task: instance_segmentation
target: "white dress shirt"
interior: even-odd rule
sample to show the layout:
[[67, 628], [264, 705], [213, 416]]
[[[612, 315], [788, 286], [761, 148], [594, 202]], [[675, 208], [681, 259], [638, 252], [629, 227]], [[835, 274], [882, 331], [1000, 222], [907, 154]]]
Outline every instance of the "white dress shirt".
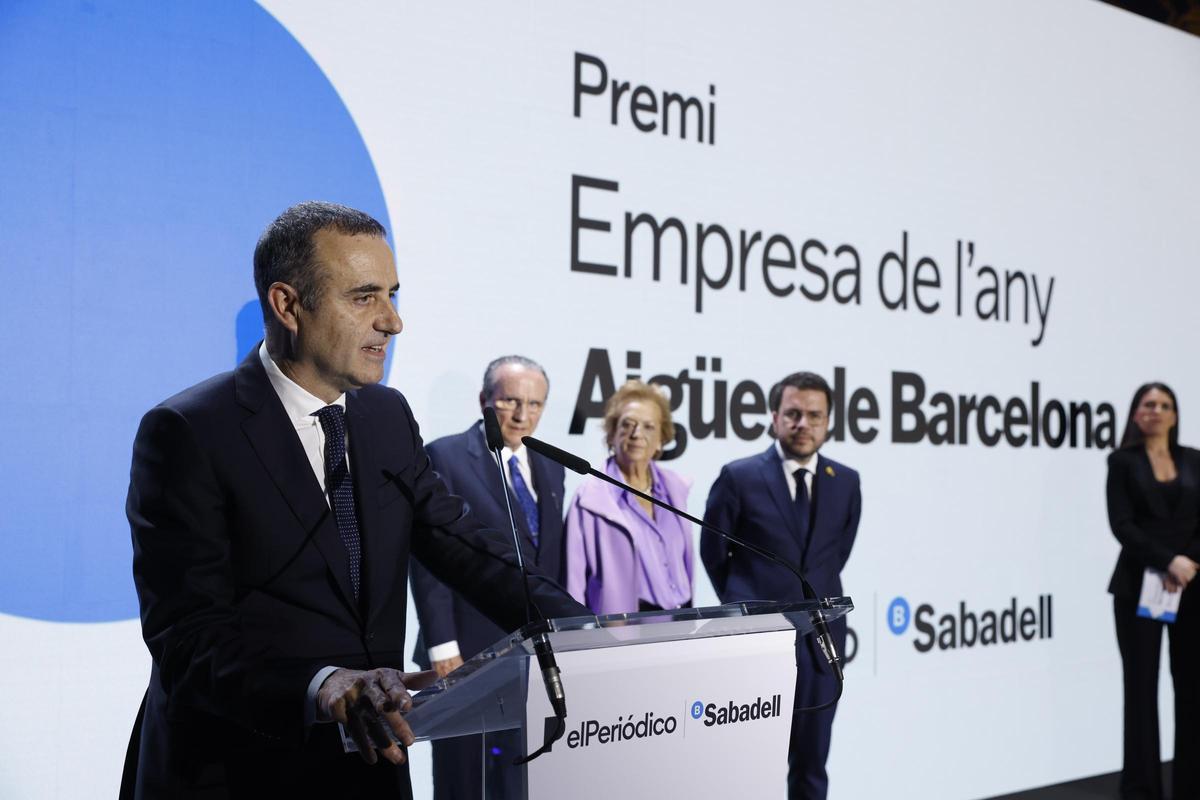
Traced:
[[[314, 414], [326, 405], [339, 405], [345, 413], [346, 398], [344, 393], [331, 403], [327, 403], [316, 397], [287, 377], [269, 355], [264, 342], [259, 349], [259, 356], [272, 386], [282, 402], [285, 412], [292, 423], [328, 504], [330, 500], [327, 492], [324, 460], [325, 435], [319, 420]], [[347, 467], [349, 467], [349, 435], [346, 440]]]
[[[324, 457], [325, 435], [318, 418], [312, 414], [329, 404], [316, 397], [287, 377], [269, 355], [264, 340], [259, 349], [258, 355], [273, 388], [280, 399], [285, 411], [295, 430], [327, 502], [330, 502], [325, 477]], [[316, 673], [308, 686], [305, 713], [306, 724], [321, 720], [317, 718], [316, 699], [318, 691], [327, 677], [339, 668], [335, 666], [326, 666]], [[345, 412], [346, 400], [344, 392], [331, 405], [340, 405]], [[347, 467], [349, 467], [349, 443], [347, 434]]]
[[796, 469], [803, 468], [807, 469], [804, 478], [807, 494], [811, 502], [813, 496], [812, 491], [814, 475], [818, 460], [818, 454], [814, 452], [808, 459], [802, 461], [786, 454], [778, 440], [775, 440], [775, 447], [783, 463], [783, 469], [791, 498], [795, 502], [796, 492], [796, 480], [794, 474]]
[[518, 460], [518, 465], [521, 476], [525, 484], [535, 501], [539, 498], [533, 481], [530, 467], [528, 450], [523, 443], [514, 451], [506, 445], [502, 448], [501, 457], [507, 471], [509, 486], [513, 486], [513, 476], [510, 463], [511, 457], [515, 454]]

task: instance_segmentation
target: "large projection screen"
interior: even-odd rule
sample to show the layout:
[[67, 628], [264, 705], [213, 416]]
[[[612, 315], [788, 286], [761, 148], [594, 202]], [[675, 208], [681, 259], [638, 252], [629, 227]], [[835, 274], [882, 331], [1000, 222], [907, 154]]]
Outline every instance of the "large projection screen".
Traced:
[[[1134, 387], [1151, 378], [1172, 384], [1186, 411], [1200, 394], [1192, 353], [1200, 248], [1200, 165], [1190, 154], [1200, 130], [1200, 40], [1089, 0], [1002, 3], [549, 3], [396, 4], [267, 1], [210, 6], [9, 4], [0, 10], [0, 230], [10, 293], [0, 303], [3, 389], [22, 415], [0, 460], [0, 684], [12, 724], [0, 727], [0, 796], [74, 797], [113, 794], [150, 663], [139, 632], [123, 506], [132, 437], [141, 412], [179, 389], [232, 365], [259, 336], [249, 258], [259, 230], [287, 204], [315, 196], [362, 206], [387, 224], [398, 262], [405, 330], [395, 343], [386, 381], [408, 396], [427, 440], [463, 430], [477, 418], [481, 370], [495, 355], [525, 353], [547, 366], [552, 392], [538, 435], [598, 463], [605, 455], [598, 415], [603, 396], [630, 376], [663, 384], [684, 434], [668, 466], [695, 481], [688, 505], [698, 515], [720, 466], [771, 444], [764, 395], [777, 378], [804, 368], [835, 383], [834, 435], [822, 452], [861, 471], [865, 511], [843, 584], [857, 606], [829, 768], [832, 798], [980, 798], [1120, 768], [1121, 682], [1107, 583], [1118, 550], [1104, 515], [1105, 458], [1120, 437]], [[430, 797], [427, 744], [412, 749], [417, 797]], [[1164, 759], [1171, 756], [1169, 680], [1163, 675]], [[695, 601], [717, 602], [701, 574]]]

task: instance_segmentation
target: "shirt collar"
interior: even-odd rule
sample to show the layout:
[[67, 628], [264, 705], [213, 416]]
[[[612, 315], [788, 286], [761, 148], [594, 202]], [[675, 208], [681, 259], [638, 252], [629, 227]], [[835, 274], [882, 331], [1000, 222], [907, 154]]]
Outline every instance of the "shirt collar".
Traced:
[[284, 374], [267, 351], [265, 341], [259, 347], [259, 357], [271, 384], [282, 403], [286, 414], [296, 427], [306, 427], [318, 422], [312, 415], [327, 405], [335, 405], [341, 406], [344, 412], [346, 405], [346, 394], [342, 394], [331, 404], [326, 403], [310, 393]]
[[516, 450], [512, 450], [506, 444], [502, 450], [502, 455], [506, 463], [513, 455], [517, 456], [518, 460], [523, 468], [528, 468], [529, 464], [528, 459], [528, 451], [523, 442]]
[[[651, 460], [648, 465], [651, 481], [649, 493], [658, 496], [666, 496], [662, 473], [655, 460]], [[614, 456], [609, 456], [605, 470], [606, 474], [624, 483], [628, 483]], [[621, 496], [633, 496], [618, 487], [611, 487]]]
[[784, 468], [788, 474], [793, 475], [797, 469], [802, 468], [807, 469], [809, 473], [815, 475], [819, 454], [815, 452], [807, 459], [802, 461], [786, 454], [783, 450], [780, 443], [777, 439], [774, 444], [777, 453], [783, 463]]
[[[515, 451], [507, 445], [502, 446], [501, 457], [504, 464], [507, 465], [512, 455], [516, 455], [522, 468], [526, 470], [530, 470], [528, 449], [522, 442]], [[481, 424], [480, 429], [480, 434], [484, 439], [485, 449], [487, 449], [486, 435]]]

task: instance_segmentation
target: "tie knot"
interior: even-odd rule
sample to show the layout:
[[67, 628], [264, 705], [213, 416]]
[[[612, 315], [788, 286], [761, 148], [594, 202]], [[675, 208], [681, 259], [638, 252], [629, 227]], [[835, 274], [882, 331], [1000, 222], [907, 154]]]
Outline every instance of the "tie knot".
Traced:
[[327, 437], [341, 437], [345, 436], [344, 415], [344, 409], [338, 405], [330, 405], [322, 408], [311, 415], [317, 417]]
[[514, 469], [518, 468], [520, 463], [518, 456], [514, 454], [510, 456], [508, 462], [509, 466]]
[[808, 470], [804, 467], [800, 467], [795, 470], [793, 474], [794, 478], [798, 481], [803, 481]]

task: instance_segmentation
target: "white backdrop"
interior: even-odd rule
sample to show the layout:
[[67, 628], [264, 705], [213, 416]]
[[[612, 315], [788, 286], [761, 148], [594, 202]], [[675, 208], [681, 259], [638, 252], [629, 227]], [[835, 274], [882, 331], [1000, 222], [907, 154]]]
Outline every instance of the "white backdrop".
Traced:
[[[268, 2], [263, 4], [319, 63], [351, 113], [378, 172], [396, 243], [405, 326], [387, 380], [411, 400], [427, 439], [456, 432], [475, 420], [482, 366], [501, 353], [523, 353], [545, 364], [553, 386], [539, 436], [597, 462], [604, 457], [597, 421], [570, 433], [575, 398], [600, 396], [584, 379], [589, 351], [607, 350], [616, 383], [625, 379], [628, 351], [641, 353], [640, 376], [689, 374], [676, 422], [713, 418], [713, 397], [748, 379], [763, 389], [791, 370], [844, 371], [847, 392], [869, 388], [880, 408], [873, 442], [833, 441], [823, 451], [862, 472], [865, 510], [845, 579], [857, 644], [836, 722], [829, 771], [833, 798], [977, 798], [1120, 768], [1120, 681], [1106, 582], [1117, 552], [1104, 515], [1105, 446], [1077, 444], [982, 444], [973, 411], [966, 443], [905, 442], [893, 420], [892, 373], [918, 373], [926, 385], [925, 415], [934, 392], [1029, 405], [1034, 381], [1041, 403], [1088, 403], [1100, 444], [1119, 437], [1132, 391], [1143, 380], [1164, 379], [1178, 391], [1185, 412], [1200, 392], [1188, 344], [1195, 338], [1200, 168], [1186, 153], [1200, 126], [1200, 41], [1090, 0], [979, 5], [947, 2], [831, 4], [803, 3], [409, 4]], [[126, 734], [148, 673], [136, 621], [90, 626], [0, 618], [0, 686], [15, 687], [29, 671], [52, 676], [89, 735], [64, 759], [53, 720], [34, 716], [0, 730], [4, 796], [84, 796], [115, 791]], [[925, 639], [912, 622], [897, 635], [889, 625], [893, 598], [953, 615], [1038, 605], [1041, 595], [1052, 596], [1049, 636], [1015, 643], [918, 651]], [[671, 91], [700, 101], [712, 142], [678, 138], [675, 116], [668, 135], [635, 127], [626, 91], [612, 125], [612, 81], [648, 86], [643, 103]], [[683, 455], [668, 466], [695, 480], [689, 510], [699, 515], [721, 464], [766, 448], [767, 435], [741, 440], [730, 429], [723, 435], [690, 437]], [[643, 225], [631, 240], [631, 277], [624, 277], [624, 214], [677, 218], [689, 235], [684, 283], [676, 232], [663, 234], [661, 281], [651, 279], [652, 239]], [[1039, 288], [1026, 319], [1019, 278], [1006, 317], [979, 319], [976, 296], [989, 280], [986, 266], [1001, 277], [1018, 271]], [[572, 175], [619, 183], [619, 190], [580, 189], [578, 216], [613, 224], [579, 232], [579, 259], [618, 266], [616, 276], [572, 270]], [[809, 261], [831, 274], [860, 261], [858, 302], [802, 296], [796, 286], [820, 294], [821, 278], [798, 263], [809, 239]], [[908, 307], [885, 308], [878, 279], [881, 260], [907, 238]], [[704, 286], [697, 306], [698, 250], [708, 279], [719, 284], [725, 255], [718, 233], [700, 251], [698, 226], [724, 227], [733, 242], [734, 272], [724, 288]], [[573, 114], [576, 53], [603, 61], [609, 83], [603, 95], [583, 94]], [[765, 244], [778, 233], [795, 249], [795, 266], [762, 267]], [[428, 796], [427, 748], [413, 749], [418, 796]], [[742, 232], [751, 244], [742, 289], [738, 263]], [[935, 270], [920, 259], [935, 261], [941, 287], [911, 288]], [[901, 284], [892, 261], [882, 288], [892, 298]], [[698, 577], [697, 601], [716, 600], [705, 577]], [[63, 653], [91, 653], [82, 673]], [[988, 412], [984, 433], [999, 429], [1004, 415]], [[739, 422], [766, 423], [766, 414], [746, 413]], [[589, 64], [581, 79], [594, 86], [598, 70]], [[777, 298], [765, 280], [789, 290]]]

